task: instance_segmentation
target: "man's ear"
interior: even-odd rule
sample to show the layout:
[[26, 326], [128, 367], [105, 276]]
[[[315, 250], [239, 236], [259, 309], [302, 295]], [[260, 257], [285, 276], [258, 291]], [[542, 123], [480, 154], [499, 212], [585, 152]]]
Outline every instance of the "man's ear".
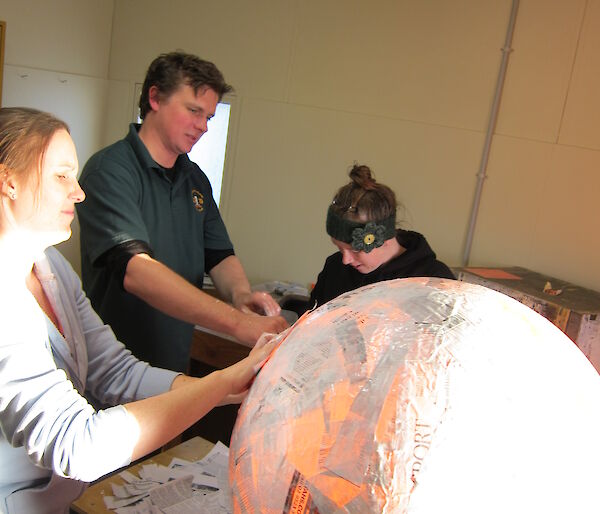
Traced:
[[148, 95], [148, 99], [151, 109], [154, 111], [158, 110], [161, 99], [161, 95], [159, 90], [158, 87], [153, 85], [149, 88]]

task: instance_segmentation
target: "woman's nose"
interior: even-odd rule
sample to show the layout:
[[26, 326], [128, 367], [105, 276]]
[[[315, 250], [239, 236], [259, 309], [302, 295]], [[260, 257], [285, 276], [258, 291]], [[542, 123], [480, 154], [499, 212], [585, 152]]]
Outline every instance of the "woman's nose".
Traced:
[[72, 196], [71, 197], [75, 203], [79, 203], [83, 201], [85, 198], [85, 194], [83, 190], [80, 186], [78, 182], [79, 181], [75, 181], [75, 187], [70, 196]]
[[348, 265], [352, 263], [354, 260], [354, 259], [351, 252], [347, 250], [343, 250], [345, 251], [342, 251], [342, 261], [344, 265]]

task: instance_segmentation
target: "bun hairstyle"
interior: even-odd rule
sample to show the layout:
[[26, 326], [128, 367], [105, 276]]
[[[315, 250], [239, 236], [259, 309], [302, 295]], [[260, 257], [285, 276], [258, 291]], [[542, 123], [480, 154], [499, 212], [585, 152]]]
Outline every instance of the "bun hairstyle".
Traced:
[[386, 240], [395, 237], [396, 231], [395, 227], [397, 206], [394, 192], [387, 186], [377, 183], [368, 166], [355, 164], [349, 172], [351, 182], [339, 189], [327, 211], [326, 226], [327, 233], [335, 240], [351, 244], [354, 251], [368, 253], [384, 244]]
[[391, 217], [395, 217], [397, 206], [396, 196], [392, 189], [387, 186], [376, 181], [372, 172], [368, 166], [355, 164], [349, 172], [350, 182], [339, 189], [333, 199], [332, 209], [340, 218], [356, 221], [367, 222], [371, 221], [378, 222]]

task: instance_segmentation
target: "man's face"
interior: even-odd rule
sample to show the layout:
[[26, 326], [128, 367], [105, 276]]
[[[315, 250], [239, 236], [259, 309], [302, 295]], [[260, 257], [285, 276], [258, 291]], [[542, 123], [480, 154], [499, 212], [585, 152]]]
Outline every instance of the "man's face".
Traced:
[[155, 128], [164, 148], [175, 157], [181, 154], [189, 152], [194, 145], [207, 130], [207, 121], [213, 117], [219, 100], [216, 92], [210, 88], [199, 88], [196, 94], [191, 86], [183, 84], [173, 93], [168, 97], [161, 98], [156, 91], [150, 91], [152, 108], [155, 114]]

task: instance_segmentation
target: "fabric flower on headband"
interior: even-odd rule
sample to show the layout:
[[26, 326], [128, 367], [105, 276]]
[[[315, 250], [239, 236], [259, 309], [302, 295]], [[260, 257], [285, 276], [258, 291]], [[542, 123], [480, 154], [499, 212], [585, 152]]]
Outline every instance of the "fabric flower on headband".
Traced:
[[355, 228], [352, 232], [352, 241], [351, 245], [354, 250], [369, 253], [375, 248], [381, 247], [385, 240], [384, 236], [386, 232], [386, 227], [383, 225], [378, 225], [373, 222], [369, 222], [362, 228]]

